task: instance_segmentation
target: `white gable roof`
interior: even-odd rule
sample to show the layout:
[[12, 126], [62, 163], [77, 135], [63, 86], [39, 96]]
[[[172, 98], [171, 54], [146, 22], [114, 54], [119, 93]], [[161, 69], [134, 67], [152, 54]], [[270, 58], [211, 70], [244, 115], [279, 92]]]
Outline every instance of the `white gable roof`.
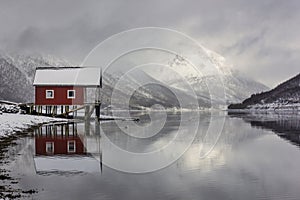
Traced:
[[76, 67], [65, 67], [67, 68], [61, 67], [62, 68], [56, 67], [58, 68], [52, 67], [54, 68], [37, 68], [35, 74], [33, 85], [38, 86], [38, 85], [43, 86], [88, 86], [92, 87], [95, 86], [99, 86], [100, 83], [101, 69], [96, 67], [92, 68], [93, 67], [80, 67], [82, 68]]

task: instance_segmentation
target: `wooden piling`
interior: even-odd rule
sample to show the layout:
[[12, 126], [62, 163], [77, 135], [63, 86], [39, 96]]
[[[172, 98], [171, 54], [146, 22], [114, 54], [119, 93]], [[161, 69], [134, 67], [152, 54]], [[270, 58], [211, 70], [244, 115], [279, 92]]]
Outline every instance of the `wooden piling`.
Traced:
[[69, 116], [69, 106], [65, 106], [66, 114], [66, 116]]

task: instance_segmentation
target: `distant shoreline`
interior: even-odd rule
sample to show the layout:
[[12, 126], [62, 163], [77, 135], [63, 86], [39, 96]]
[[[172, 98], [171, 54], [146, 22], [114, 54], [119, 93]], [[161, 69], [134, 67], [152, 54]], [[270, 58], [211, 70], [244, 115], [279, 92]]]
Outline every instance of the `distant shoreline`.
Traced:
[[255, 106], [249, 106], [246, 108], [232, 108], [227, 109], [227, 112], [234, 113], [280, 113], [284, 114], [285, 113], [300, 114], [300, 107], [299, 105], [295, 106], [289, 106], [283, 107], [285, 106], [279, 107], [270, 107], [266, 105], [262, 105], [258, 106], [254, 105]]

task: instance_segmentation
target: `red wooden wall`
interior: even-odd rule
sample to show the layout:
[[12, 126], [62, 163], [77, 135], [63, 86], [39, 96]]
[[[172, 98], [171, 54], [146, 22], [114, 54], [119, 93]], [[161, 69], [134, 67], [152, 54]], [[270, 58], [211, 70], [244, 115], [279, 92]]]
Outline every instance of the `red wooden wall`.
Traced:
[[[83, 105], [84, 103], [84, 87], [63, 86], [36, 86], [35, 89], [35, 104], [38, 105]], [[70, 90], [75, 90], [76, 92], [75, 99], [68, 99], [67, 96], [67, 91]], [[52, 99], [46, 99], [46, 90], [54, 90], [54, 98]]]

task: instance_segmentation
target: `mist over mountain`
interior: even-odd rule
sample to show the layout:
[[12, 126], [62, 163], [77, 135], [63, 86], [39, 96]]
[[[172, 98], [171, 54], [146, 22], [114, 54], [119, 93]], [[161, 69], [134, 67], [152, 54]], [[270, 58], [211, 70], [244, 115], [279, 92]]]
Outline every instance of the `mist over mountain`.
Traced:
[[[167, 76], [163, 72], [159, 74], [151, 73], [144, 71], [140, 71], [133, 75], [125, 75], [124, 82], [121, 86], [115, 87], [124, 74], [120, 73], [104, 73], [103, 80], [103, 88], [101, 94], [103, 105], [105, 107], [110, 105], [113, 92], [118, 103], [115, 106], [119, 108], [128, 108], [126, 102], [129, 98], [129, 107], [137, 109], [145, 108], [158, 104], [168, 108], [176, 107], [195, 108], [194, 104], [189, 104], [194, 97], [184, 86], [182, 81], [175, 78], [162, 78], [162, 76]], [[7, 54], [2, 53], [0, 56], [0, 99], [18, 102], [34, 102], [34, 88], [32, 84], [36, 67], [47, 67], [52, 66], [56, 67], [65, 66], [72, 66], [68, 61], [51, 56]], [[192, 88], [196, 95], [197, 101], [200, 107], [207, 108], [211, 107], [212, 102], [218, 104], [218, 101], [224, 101], [224, 99], [210, 99], [210, 93], [206, 84], [211, 84], [213, 89], [224, 88], [226, 95], [226, 99], [227, 103], [238, 102], [245, 98], [251, 94], [267, 90], [266, 86], [251, 79], [223, 64], [224, 58], [210, 51], [207, 58], [215, 63], [221, 72], [218, 76], [213, 75], [200, 77], [194, 74], [189, 73], [183, 74], [187, 84]], [[169, 61], [170, 66], [180, 69], [184, 72], [184, 61], [179, 61], [177, 56]], [[215, 79], [220, 78], [220, 74], [223, 81], [222, 85], [216, 84]], [[186, 105], [181, 106], [177, 98], [178, 96], [183, 99]], [[89, 91], [89, 99], [93, 102], [94, 95], [92, 91]], [[152, 84], [140, 85], [142, 80], [151, 82]]]

